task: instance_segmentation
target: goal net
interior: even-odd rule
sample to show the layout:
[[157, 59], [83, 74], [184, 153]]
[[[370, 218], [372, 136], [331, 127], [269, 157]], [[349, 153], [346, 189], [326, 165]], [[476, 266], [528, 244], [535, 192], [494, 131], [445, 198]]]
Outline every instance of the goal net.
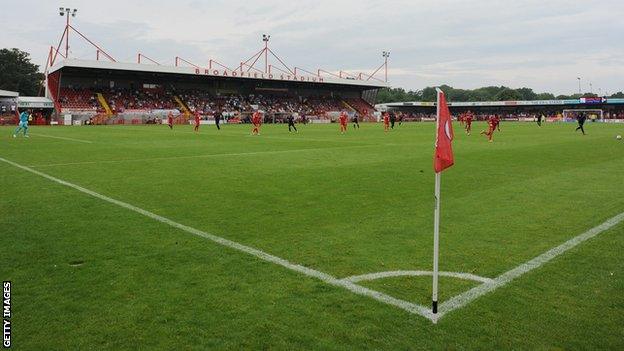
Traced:
[[603, 110], [599, 109], [567, 109], [563, 111], [563, 117], [565, 121], [572, 120], [576, 120], [577, 117], [582, 113], [586, 115], [588, 120], [594, 120], [598, 119], [603, 120]]

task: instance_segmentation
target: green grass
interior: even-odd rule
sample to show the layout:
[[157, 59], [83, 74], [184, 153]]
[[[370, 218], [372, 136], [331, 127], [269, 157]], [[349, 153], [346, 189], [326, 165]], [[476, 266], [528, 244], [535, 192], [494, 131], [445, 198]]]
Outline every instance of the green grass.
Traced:
[[[0, 278], [13, 281], [13, 341], [15, 350], [108, 349], [114, 350], [227, 349], [624, 349], [624, 227], [623, 223], [505, 286], [442, 318], [437, 325], [421, 317], [229, 249], [4, 163], [0, 161]], [[261, 137], [250, 137], [248, 126], [226, 126], [219, 132], [207, 125], [196, 135], [190, 126], [176, 126], [173, 132], [162, 126], [31, 127], [32, 138], [11, 138], [12, 128], [0, 127], [0, 156], [53, 176], [188, 225], [341, 278], [380, 271], [431, 270], [433, 217], [432, 123], [410, 123], [384, 135], [380, 125], [366, 124], [341, 136], [336, 125], [300, 125], [300, 134], [289, 134], [284, 126], [264, 126]], [[456, 124], [455, 165], [442, 175], [441, 270], [495, 277], [624, 211], [624, 142], [615, 140], [615, 134], [624, 134], [624, 126], [588, 123], [586, 137], [574, 132], [573, 124], [504, 124], [491, 145], [476, 133], [466, 137]], [[431, 277], [395, 277], [360, 283], [365, 286], [408, 301], [430, 305]], [[442, 301], [478, 285], [474, 282], [441, 277]], [[473, 128], [477, 132], [485, 126], [477, 122]]]

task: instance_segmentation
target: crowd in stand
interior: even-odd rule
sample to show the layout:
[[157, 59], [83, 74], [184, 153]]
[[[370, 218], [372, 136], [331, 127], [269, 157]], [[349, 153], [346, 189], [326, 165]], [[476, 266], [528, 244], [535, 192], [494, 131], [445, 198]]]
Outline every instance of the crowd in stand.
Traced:
[[99, 108], [99, 104], [96, 98], [95, 92], [89, 89], [76, 88], [70, 87], [65, 87], [60, 89], [60, 95], [58, 100], [63, 108], [77, 109], [90, 110], [95, 110]]
[[103, 94], [110, 107], [114, 112], [121, 113], [134, 110], [147, 110], [162, 109], [160, 110], [174, 109], [177, 107], [173, 96], [170, 92], [160, 89], [136, 89], [132, 90], [128, 89], [116, 89], [112, 88], [107, 91], [103, 92]]
[[[237, 117], [242, 119], [257, 109], [265, 111], [265, 118], [276, 119], [280, 120], [289, 115], [304, 116], [320, 118], [329, 118], [328, 113], [349, 109], [340, 98], [327, 96], [313, 96], [303, 97], [285, 94], [213, 95], [203, 90], [182, 90], [176, 91], [159, 88], [153, 89], [125, 89], [111, 88], [98, 91], [102, 94], [111, 109], [115, 113], [120, 113], [138, 111], [184, 109], [174, 97], [178, 97], [190, 112], [198, 111], [205, 116], [211, 116], [218, 112], [222, 114], [224, 118]], [[105, 112], [98, 100], [96, 91], [88, 89], [72, 88], [62, 88], [59, 100], [63, 108], [94, 110], [98, 112]], [[346, 99], [352, 107], [361, 115], [371, 114], [375, 109], [364, 100], [357, 98]]]

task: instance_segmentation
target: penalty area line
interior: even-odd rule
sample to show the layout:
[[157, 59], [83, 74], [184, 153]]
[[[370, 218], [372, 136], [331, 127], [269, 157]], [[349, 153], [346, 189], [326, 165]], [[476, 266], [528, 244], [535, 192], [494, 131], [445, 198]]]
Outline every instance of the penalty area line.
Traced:
[[238, 243], [182, 224], [165, 217], [116, 199], [111, 198], [80, 186], [52, 176], [47, 174], [0, 157], [0, 161], [8, 164], [20, 169], [42, 177], [54, 182], [71, 188], [96, 198], [129, 210], [186, 232], [212, 241], [223, 246], [251, 255], [264, 261], [272, 263], [302, 274], [319, 280], [331, 285], [343, 288], [355, 294], [368, 297], [383, 303], [397, 307], [411, 313], [420, 315], [432, 321], [434, 317], [429, 309], [423, 306], [406, 301], [398, 299], [378, 291], [370, 289], [354, 283], [337, 278], [329, 274], [300, 265], [270, 254], [255, 248]]

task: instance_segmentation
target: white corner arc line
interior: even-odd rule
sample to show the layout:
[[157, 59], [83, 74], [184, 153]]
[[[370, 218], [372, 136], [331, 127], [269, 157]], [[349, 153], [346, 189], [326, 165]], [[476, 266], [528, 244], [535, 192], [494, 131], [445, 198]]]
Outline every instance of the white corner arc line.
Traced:
[[30, 135], [32, 135], [44, 137], [57, 139], [71, 141], [85, 143], [93, 143], [93, 141], [78, 139], [66, 137], [54, 136], [44, 134], [34, 133], [30, 133]]
[[482, 284], [452, 298], [446, 301], [440, 305], [439, 311], [437, 319], [454, 310], [463, 307], [474, 300], [494, 290], [507, 284], [528, 272], [540, 267], [560, 255], [582, 243], [600, 234], [624, 221], [624, 212], [615, 216], [579, 235], [514, 268], [500, 275], [489, 282]]
[[[380, 279], [392, 277], [409, 276], [433, 276], [433, 271], [409, 270], [400, 270], [398, 271], [392, 271], [378, 272], [359, 275], [351, 276], [342, 279], [345, 281], [356, 282]], [[439, 272], [439, 275], [442, 276], [474, 281], [482, 283], [487, 283], [492, 281], [492, 278], [483, 277], [468, 273], [456, 272], [445, 272]]]
[[106, 196], [74, 184], [5, 159], [0, 156], [1, 161], [23, 170], [37, 175], [62, 185], [69, 187], [96, 198], [127, 209], [189, 233], [212, 241], [219, 244], [251, 255], [268, 262], [276, 264], [289, 269], [317, 279], [334, 286], [341, 287], [353, 293], [360, 295], [369, 297], [381, 302], [400, 308], [408, 312], [420, 315], [434, 322], [434, 316], [429, 309], [423, 306], [399, 299], [393, 297], [383, 293], [335, 277], [326, 273], [296, 264], [289, 261], [254, 248], [193, 228], [127, 203]]

